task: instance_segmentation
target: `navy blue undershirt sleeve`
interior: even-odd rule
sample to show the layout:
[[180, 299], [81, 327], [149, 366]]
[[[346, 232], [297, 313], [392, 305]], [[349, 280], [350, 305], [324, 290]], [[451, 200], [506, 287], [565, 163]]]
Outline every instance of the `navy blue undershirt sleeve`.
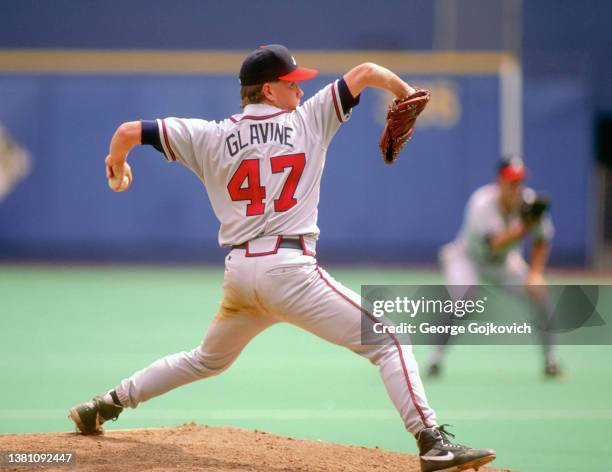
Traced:
[[360, 95], [353, 97], [343, 77], [338, 82], [338, 88], [340, 99], [341, 104], [343, 109], [343, 113], [346, 114], [354, 107], [359, 104], [360, 100]]
[[164, 153], [161, 143], [158, 125], [156, 120], [141, 120], [141, 144], [146, 145], [150, 145], [160, 152]]

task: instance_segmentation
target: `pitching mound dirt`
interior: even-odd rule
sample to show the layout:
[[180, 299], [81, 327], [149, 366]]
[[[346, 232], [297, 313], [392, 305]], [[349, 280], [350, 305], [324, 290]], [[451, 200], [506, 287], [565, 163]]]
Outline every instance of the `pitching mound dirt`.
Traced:
[[[269, 433], [225, 427], [221, 428], [189, 424], [174, 428], [111, 431], [99, 436], [84, 436], [74, 433], [55, 433], [0, 435], [0, 450], [39, 452], [63, 451], [76, 453], [76, 467], [62, 467], [0, 466], [0, 470], [17, 471], [34, 470], [111, 472], [122, 471], [180, 472], [193, 471], [222, 472], [339, 472], [416, 472], [420, 470], [417, 456], [357, 446], [348, 446], [277, 436]], [[500, 470], [484, 467], [480, 471], [495, 472]]]

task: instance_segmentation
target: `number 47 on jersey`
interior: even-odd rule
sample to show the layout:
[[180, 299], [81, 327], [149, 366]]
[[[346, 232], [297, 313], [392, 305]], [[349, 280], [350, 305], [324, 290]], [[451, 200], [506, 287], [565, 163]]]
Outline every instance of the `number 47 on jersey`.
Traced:
[[[265, 208], [266, 188], [260, 184], [260, 165], [266, 165], [261, 163], [259, 159], [245, 159], [240, 164], [227, 185], [228, 191], [232, 201], [249, 201], [246, 207], [246, 216], [263, 215]], [[297, 200], [294, 195], [305, 166], [305, 153], [271, 157], [270, 162], [272, 174], [284, 173], [285, 169], [290, 169], [279, 196], [274, 202], [274, 209], [277, 213], [289, 210], [297, 204]]]

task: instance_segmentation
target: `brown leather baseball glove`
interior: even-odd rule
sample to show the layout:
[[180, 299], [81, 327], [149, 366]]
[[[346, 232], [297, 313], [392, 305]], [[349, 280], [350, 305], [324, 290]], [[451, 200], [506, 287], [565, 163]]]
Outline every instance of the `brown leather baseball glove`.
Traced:
[[416, 89], [415, 93], [403, 99], [395, 99], [389, 106], [387, 114], [386, 123], [380, 141], [380, 147], [383, 159], [388, 164], [392, 164], [397, 158], [400, 151], [413, 134], [416, 120], [418, 116], [424, 109], [430, 98], [430, 91], [423, 89]]

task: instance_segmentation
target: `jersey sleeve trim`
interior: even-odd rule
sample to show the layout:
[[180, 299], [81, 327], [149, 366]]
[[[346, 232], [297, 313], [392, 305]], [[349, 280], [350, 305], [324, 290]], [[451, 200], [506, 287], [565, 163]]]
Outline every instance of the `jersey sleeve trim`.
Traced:
[[150, 145], [160, 152], [164, 154], [164, 151], [161, 144], [159, 132], [158, 125], [156, 120], [141, 120], [141, 145]]
[[[338, 79], [332, 83], [332, 100], [337, 117], [340, 123], [344, 123], [350, 118], [351, 114], [351, 106], [344, 107], [343, 95], [347, 93], [352, 96], [348, 90], [346, 84], [343, 79]], [[351, 103], [345, 98], [348, 106]], [[358, 97], [355, 104], [359, 102]]]
[[338, 82], [338, 88], [341, 105], [343, 110], [345, 114], [349, 113], [351, 109], [358, 105], [360, 101], [360, 95], [357, 95], [357, 97], [353, 97], [343, 77]]
[[158, 120], [159, 128], [163, 137], [162, 144], [166, 158], [167, 160], [172, 161], [176, 161], [176, 156], [171, 146], [168, 135], [165, 120], [163, 119]]
[[337, 82], [332, 83], [332, 99], [337, 118], [342, 123], [343, 121], [339, 108], [336, 89], [337, 89]]

